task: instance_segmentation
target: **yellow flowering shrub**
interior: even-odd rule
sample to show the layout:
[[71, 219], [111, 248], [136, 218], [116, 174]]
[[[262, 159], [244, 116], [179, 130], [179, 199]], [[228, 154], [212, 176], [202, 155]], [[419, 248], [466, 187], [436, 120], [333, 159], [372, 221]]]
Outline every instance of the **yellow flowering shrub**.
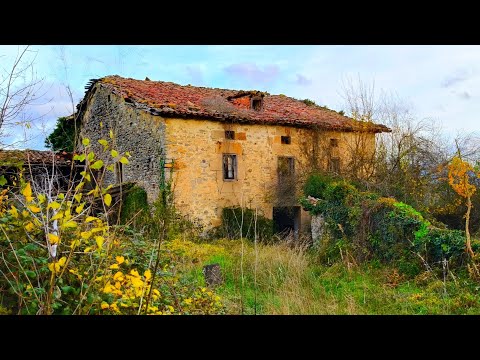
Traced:
[[[127, 166], [129, 153], [122, 154], [111, 148], [109, 142], [103, 139], [98, 141], [111, 156], [111, 162], [99, 160], [90, 148], [90, 141], [83, 138], [84, 152], [75, 156], [74, 160], [85, 161], [85, 168], [79, 181], [71, 184], [65, 193], [44, 188], [21, 177], [17, 186], [20, 192], [6, 189], [0, 192], [0, 287], [6, 295], [0, 298], [0, 306], [15, 314], [197, 314], [223, 313], [223, 307], [219, 297], [193, 283], [186, 282], [174, 269], [176, 260], [170, 251], [163, 251], [157, 254], [150, 241], [143, 241], [142, 247], [135, 243], [120, 226], [112, 226], [108, 220], [108, 212], [114, 205], [112, 197], [108, 192], [112, 185], [103, 188], [102, 181], [106, 171], [114, 171], [116, 161]], [[154, 274], [152, 256], [161, 256], [161, 265]], [[101, 211], [95, 211], [92, 204], [100, 204]]]

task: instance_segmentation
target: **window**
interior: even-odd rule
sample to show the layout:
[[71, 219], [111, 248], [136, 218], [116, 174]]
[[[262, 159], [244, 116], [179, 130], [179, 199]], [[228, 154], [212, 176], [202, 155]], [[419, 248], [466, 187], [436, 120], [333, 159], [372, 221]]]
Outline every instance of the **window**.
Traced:
[[330, 146], [333, 147], [338, 147], [338, 139], [332, 138], [330, 140]]
[[328, 164], [328, 168], [329, 172], [336, 174], [340, 174], [340, 158], [336, 158], [336, 157], [334, 158], [330, 158]]
[[279, 178], [281, 178], [290, 177], [294, 175], [295, 170], [294, 161], [295, 159], [292, 157], [285, 157], [281, 156], [283, 157], [278, 157], [278, 172]]
[[237, 167], [237, 155], [233, 154], [223, 154], [223, 176], [224, 180], [232, 180], [236, 179]]
[[257, 97], [253, 97], [251, 101], [251, 108], [256, 111], [260, 111], [262, 108], [262, 98]]
[[118, 184], [124, 183], [123, 182], [123, 165], [121, 162], [117, 162], [115, 165], [116, 180]]
[[227, 139], [234, 140], [235, 138], [235, 131], [227, 130], [225, 132], [225, 139]]
[[291, 144], [291, 137], [289, 136], [281, 136], [281, 143], [284, 144]]

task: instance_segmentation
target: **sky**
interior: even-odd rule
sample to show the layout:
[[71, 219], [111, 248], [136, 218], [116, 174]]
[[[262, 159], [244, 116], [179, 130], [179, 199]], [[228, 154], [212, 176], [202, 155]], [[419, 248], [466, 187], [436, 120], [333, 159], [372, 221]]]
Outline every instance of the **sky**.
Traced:
[[[368, 85], [374, 82], [377, 95], [382, 91], [394, 93], [406, 103], [418, 119], [432, 119], [447, 134], [478, 131], [476, 118], [480, 112], [480, 46], [398, 45], [291, 45], [287, 46], [237, 45], [167, 45], [142, 46], [108, 45], [63, 45], [59, 46], [31, 46], [27, 58], [33, 60], [37, 77], [43, 79], [42, 96], [37, 103], [29, 108], [29, 114], [37, 118], [29, 130], [14, 129], [4, 143], [15, 143], [17, 148], [44, 149], [44, 138], [53, 130], [57, 118], [71, 114], [73, 109], [72, 102], [66, 91], [67, 87], [71, 88], [74, 106], [81, 100], [85, 92], [84, 88], [90, 79], [116, 74], [125, 77], [175, 82], [179, 84], [234, 89], [267, 91], [271, 94], [283, 94], [300, 99], [308, 98], [337, 111], [346, 110], [345, 100], [342, 94], [342, 84], [349, 78], [359, 78]], [[19, 47], [12, 45], [0, 45], [0, 68], [9, 68]], [[25, 135], [30, 139], [24, 143]]]

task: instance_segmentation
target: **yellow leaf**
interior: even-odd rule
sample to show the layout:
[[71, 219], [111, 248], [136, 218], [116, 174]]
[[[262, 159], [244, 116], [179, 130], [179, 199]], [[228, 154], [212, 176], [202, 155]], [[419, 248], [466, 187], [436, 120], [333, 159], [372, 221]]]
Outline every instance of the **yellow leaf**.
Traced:
[[84, 249], [84, 253], [86, 253], [90, 252], [92, 248], [90, 247], [88, 247]]
[[58, 202], [54, 201], [55, 202], [50, 203], [47, 208], [49, 208], [54, 209], [54, 210], [59, 208], [61, 206]]
[[66, 196], [62, 193], [60, 194], [59, 194], [57, 198], [63, 200], [65, 197]]
[[116, 261], [119, 263], [117, 264], [122, 264], [125, 260], [123, 256], [116, 256]]
[[95, 236], [95, 240], [98, 248], [99, 249], [101, 250], [103, 246], [104, 240], [105, 239], [101, 236]]
[[90, 238], [91, 234], [91, 232], [89, 231], [84, 231], [86, 232], [81, 232], [81, 234], [80, 234], [82, 238], [86, 240]]
[[93, 194], [95, 198], [98, 194], [98, 190], [99, 192], [98, 186], [96, 186], [95, 189], [92, 190], [87, 193], [87, 195], [89, 195]]
[[118, 156], [118, 152], [115, 150], [111, 150], [111, 156], [114, 158]]
[[139, 277], [140, 276], [137, 270], [133, 269], [134, 270], [131, 270], [130, 274], [136, 277]]
[[80, 182], [75, 188], [76, 193], [78, 191], [84, 186], [85, 182]]
[[118, 273], [117, 271], [113, 277], [114, 280], [117, 281], [122, 281], [124, 280], [123, 273], [120, 271], [118, 271]]
[[125, 165], [129, 163], [129, 160], [125, 157], [121, 157], [121, 159], [119, 160], [122, 164], [126, 164]]
[[109, 308], [109, 304], [105, 302], [102, 302], [101, 305], [101, 309], [107, 309]]
[[41, 209], [38, 207], [34, 205], [28, 205], [27, 208], [34, 213], [36, 213], [40, 212]]
[[94, 152], [92, 151], [90, 152], [89, 152], [87, 156], [87, 160], [90, 162], [92, 162], [95, 156]]
[[11, 206], [11, 210], [10, 208], [9, 212], [14, 218], [18, 218], [19, 214], [18, 215], [18, 211], [12, 204]]
[[100, 128], [103, 128], [103, 122], [101, 120], [100, 124]]
[[26, 217], [30, 217], [28, 216], [30, 215], [28, 211], [24, 210], [22, 212], [22, 216], [26, 218]]
[[85, 205], [85, 203], [83, 203], [79, 205], [76, 209], [77, 210], [75, 210], [77, 214], [80, 214], [83, 209]]
[[22, 193], [24, 196], [27, 202], [29, 202], [33, 200], [32, 193], [32, 191], [30, 183], [27, 183], [27, 184], [24, 189]]
[[113, 132], [112, 130], [111, 130], [110, 129], [109, 134], [110, 138], [113, 139], [113, 135], [114, 137]]
[[101, 168], [103, 165], [103, 161], [101, 160], [97, 160], [92, 166], [91, 164], [91, 168], [96, 170], [101, 169]]
[[85, 180], [90, 181], [91, 181], [91, 177], [90, 174], [87, 174], [84, 176]]
[[102, 145], [106, 147], [107, 145], [108, 147], [108, 143], [107, 140], [103, 139], [101, 139], [97, 141]]
[[60, 266], [64, 266], [64, 265], [66, 261], [66, 257], [63, 257], [59, 259], [58, 263]]
[[86, 222], [88, 223], [89, 222], [96, 220], [97, 218], [92, 216], [88, 216], [85, 221]]
[[70, 221], [63, 223], [61, 226], [64, 228], [74, 228], [78, 226], [76, 222], [72, 221]]
[[28, 222], [25, 226], [25, 228], [28, 232], [32, 232], [30, 231], [34, 230], [35, 227], [33, 223], [32, 222]]
[[112, 165], [109, 165], [105, 168], [109, 171], [110, 171], [114, 172], [114, 168], [115, 164], [110, 164]]
[[126, 151], [125, 154], [127, 157], [131, 157], [131, 155], [129, 151]]
[[113, 264], [108, 268], [113, 269], [119, 269], [119, 265], [117, 264]]
[[39, 194], [37, 197], [39, 201], [39, 202], [41, 205], [44, 201], [45, 203], [46, 197], [44, 194]]
[[82, 144], [85, 146], [88, 146], [90, 142], [91, 141], [87, 138], [83, 138], [82, 140]]
[[104, 198], [104, 201], [107, 206], [111, 206], [110, 205], [112, 201], [112, 198], [110, 194], [106, 194]]
[[147, 269], [144, 273], [145, 278], [147, 281], [151, 279], [152, 275], [150, 269]]
[[58, 235], [51, 233], [49, 233], [48, 236], [48, 238], [51, 244], [55, 244], [59, 242], [59, 238]]
[[50, 263], [47, 265], [49, 270], [52, 272], [54, 272], [54, 263]]
[[101, 232], [104, 231], [105, 228], [103, 227], [94, 227], [96, 228], [92, 228], [91, 231], [93, 233]]
[[78, 202], [80, 202], [81, 199], [83, 194], [81, 193], [74, 195], [74, 199]]
[[51, 219], [52, 221], [60, 219], [63, 217], [63, 212], [61, 211], [59, 212], [57, 212]]

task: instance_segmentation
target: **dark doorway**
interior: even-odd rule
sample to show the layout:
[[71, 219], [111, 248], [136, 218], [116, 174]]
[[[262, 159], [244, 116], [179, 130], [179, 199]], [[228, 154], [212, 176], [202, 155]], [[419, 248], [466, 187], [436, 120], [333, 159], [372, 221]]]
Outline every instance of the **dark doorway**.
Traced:
[[292, 206], [290, 207], [274, 207], [273, 211], [274, 233], [279, 233], [287, 235], [292, 231], [294, 235], [297, 238], [300, 225], [300, 206]]

